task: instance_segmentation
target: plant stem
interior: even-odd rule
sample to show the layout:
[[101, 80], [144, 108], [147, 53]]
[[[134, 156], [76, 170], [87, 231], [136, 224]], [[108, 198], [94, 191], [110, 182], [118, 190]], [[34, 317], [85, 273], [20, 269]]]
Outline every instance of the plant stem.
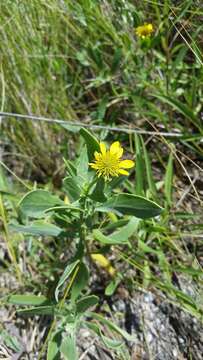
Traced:
[[20, 269], [17, 263], [16, 257], [14, 249], [10, 240], [8, 228], [7, 223], [7, 221], [5, 209], [4, 207], [2, 195], [0, 193], [0, 217], [1, 215], [4, 231], [5, 236], [4, 238], [7, 246], [7, 250], [12, 263], [13, 263], [15, 268], [19, 283], [22, 284], [22, 278]]
[[[89, 192], [92, 187], [96, 182], [97, 181], [97, 177], [94, 177], [92, 182], [90, 182], [90, 183], [85, 191], [85, 195], [84, 196], [81, 200], [81, 207], [82, 207], [84, 211], [80, 214], [80, 226], [79, 230], [80, 242], [79, 246], [80, 250], [80, 259], [84, 254], [85, 242], [87, 230], [87, 227], [85, 223], [85, 218], [86, 218], [84, 214], [87, 213], [86, 205], [87, 203], [87, 199]], [[86, 245], [86, 250], [87, 248], [87, 243]], [[88, 253], [88, 250], [87, 251]]]
[[[61, 310], [64, 304], [70, 290], [78, 272], [79, 268], [79, 266], [77, 266], [70, 281], [67, 285], [64, 292], [64, 295], [59, 304], [59, 310]], [[52, 323], [49, 330], [48, 334], [42, 347], [38, 357], [38, 360], [41, 360], [42, 356], [44, 352], [50, 337], [56, 325], [56, 318], [55, 318]]]

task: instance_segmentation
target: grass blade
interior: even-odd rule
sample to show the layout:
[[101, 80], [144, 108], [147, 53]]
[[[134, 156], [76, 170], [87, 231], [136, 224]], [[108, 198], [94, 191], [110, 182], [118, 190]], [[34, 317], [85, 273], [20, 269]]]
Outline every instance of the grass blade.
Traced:
[[148, 184], [150, 192], [151, 193], [154, 200], [157, 199], [157, 194], [156, 185], [153, 176], [152, 170], [151, 163], [146, 147], [144, 142], [142, 138], [141, 138], [143, 150], [145, 163], [146, 168], [146, 172]]

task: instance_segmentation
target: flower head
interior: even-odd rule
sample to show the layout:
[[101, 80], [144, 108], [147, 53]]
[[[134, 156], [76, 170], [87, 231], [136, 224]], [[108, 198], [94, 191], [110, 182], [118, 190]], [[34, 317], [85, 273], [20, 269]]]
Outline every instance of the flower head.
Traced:
[[146, 24], [146, 23], [142, 25], [137, 27], [135, 30], [137, 36], [142, 37], [140, 38], [145, 39], [147, 37], [151, 36], [152, 32], [153, 34], [154, 29], [152, 24], [150, 23]]
[[95, 170], [96, 170], [98, 177], [102, 176], [105, 180], [109, 180], [113, 177], [121, 175], [129, 175], [129, 172], [123, 169], [128, 169], [133, 167], [135, 163], [131, 160], [121, 160], [121, 158], [123, 154], [123, 149], [118, 141], [116, 141], [111, 145], [109, 150], [107, 150], [105, 145], [104, 143], [100, 143], [100, 152], [95, 151], [94, 155], [95, 159], [94, 162], [88, 164]]

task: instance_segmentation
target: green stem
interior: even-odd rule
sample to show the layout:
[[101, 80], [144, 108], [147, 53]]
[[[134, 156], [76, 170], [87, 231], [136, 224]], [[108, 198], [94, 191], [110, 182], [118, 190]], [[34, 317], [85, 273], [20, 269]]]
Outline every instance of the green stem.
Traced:
[[[64, 295], [59, 304], [59, 310], [61, 310], [64, 305], [66, 299], [72, 286], [78, 272], [79, 268], [79, 266], [77, 266], [69, 283], [68, 283], [64, 292]], [[50, 338], [51, 334], [53, 331], [56, 325], [56, 318], [55, 318], [52, 323], [49, 330], [48, 334], [43, 345], [39, 354], [38, 360], [41, 360], [42, 356], [45, 351], [47, 345]]]
[[6, 213], [4, 207], [2, 195], [0, 193], [0, 213], [2, 220], [4, 231], [5, 236], [5, 240], [7, 247], [8, 253], [12, 263], [13, 263], [16, 270], [16, 273], [20, 284], [22, 284], [22, 278], [20, 269], [17, 263], [16, 257], [14, 249], [10, 240], [8, 228], [7, 223]]
[[97, 182], [98, 178], [95, 176], [88, 186], [86, 190], [85, 188], [84, 195], [81, 199], [81, 206], [84, 211], [80, 214], [79, 233], [80, 241], [78, 247], [77, 253], [77, 257], [81, 258], [84, 256], [85, 250], [89, 258], [90, 256], [90, 254], [87, 243], [85, 242], [87, 233], [86, 219], [88, 212], [87, 205], [87, 201], [88, 195], [91, 189], [96, 182]]

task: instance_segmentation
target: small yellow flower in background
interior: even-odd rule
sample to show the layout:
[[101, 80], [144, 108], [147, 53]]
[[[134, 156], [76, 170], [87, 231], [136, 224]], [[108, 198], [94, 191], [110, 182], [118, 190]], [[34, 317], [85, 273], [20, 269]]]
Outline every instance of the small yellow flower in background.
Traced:
[[116, 141], [111, 145], [109, 150], [107, 150], [105, 145], [104, 143], [100, 143], [100, 152], [95, 151], [94, 156], [96, 157], [95, 158], [94, 162], [88, 164], [96, 171], [99, 178], [101, 176], [104, 177], [105, 181], [109, 180], [113, 177], [121, 175], [129, 175], [129, 172], [123, 169], [129, 169], [133, 167], [135, 163], [131, 160], [121, 160], [121, 158], [123, 154], [123, 149], [118, 141]]
[[111, 265], [109, 261], [106, 257], [101, 254], [97, 253], [93, 254], [91, 254], [91, 257], [93, 261], [97, 263], [97, 264], [103, 268], [112, 276], [114, 276], [116, 272], [116, 269], [112, 266]]
[[154, 30], [153, 25], [151, 23], [147, 23], [149, 24], [146, 24], [139, 26], [135, 29], [136, 35], [142, 38], [143, 39], [147, 38], [145, 37], [150, 37]]

